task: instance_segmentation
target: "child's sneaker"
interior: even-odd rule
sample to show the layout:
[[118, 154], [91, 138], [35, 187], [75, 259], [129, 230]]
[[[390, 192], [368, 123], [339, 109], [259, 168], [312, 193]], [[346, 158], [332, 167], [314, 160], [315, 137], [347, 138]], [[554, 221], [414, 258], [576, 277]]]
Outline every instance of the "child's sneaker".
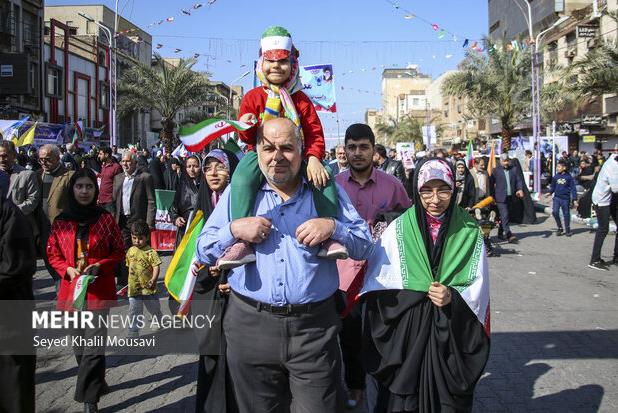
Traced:
[[570, 237], [572, 236], [572, 232], [571, 231], [567, 231], [566, 233], [565, 231], [565, 235], [566, 237]]
[[219, 258], [216, 265], [220, 270], [227, 270], [256, 261], [255, 251], [249, 243], [242, 241], [238, 241], [227, 249], [222, 257]]
[[338, 242], [331, 239], [324, 241], [317, 255], [319, 257], [330, 259], [346, 259], [349, 257], [348, 253], [347, 248]]
[[556, 235], [558, 236], [562, 236], [564, 233], [562, 228], [558, 228], [557, 231]]

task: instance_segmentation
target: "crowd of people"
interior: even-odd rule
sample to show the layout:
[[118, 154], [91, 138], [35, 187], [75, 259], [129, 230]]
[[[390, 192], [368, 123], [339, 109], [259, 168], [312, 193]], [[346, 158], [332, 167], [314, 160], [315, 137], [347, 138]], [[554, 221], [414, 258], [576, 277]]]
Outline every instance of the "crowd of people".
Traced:
[[[270, 27], [262, 37], [257, 73], [263, 85], [248, 92], [241, 104], [239, 119], [258, 126], [238, 135], [248, 148], [243, 157], [214, 145], [182, 159], [158, 149], [141, 151], [111, 147], [90, 148], [87, 154], [75, 145], [45, 145], [21, 155], [9, 140], [0, 142], [0, 299], [32, 299], [32, 281], [37, 255], [43, 259], [57, 291], [57, 309], [70, 311], [78, 277], [87, 273], [97, 277], [87, 286], [85, 309], [105, 314], [122, 286], [127, 286], [130, 315], [141, 315], [144, 306], [155, 316], [161, 313], [158, 284], [161, 259], [147, 243], [155, 222], [155, 189], [176, 191], [170, 213], [181, 241], [191, 216], [201, 210], [206, 221], [197, 241], [193, 271], [196, 278], [193, 300], [214, 300], [223, 304], [222, 351], [220, 355], [199, 355], [196, 410], [202, 412], [339, 412], [365, 401], [368, 412], [471, 411], [474, 391], [489, 356], [489, 291], [486, 247], [475, 219], [475, 205], [491, 196], [499, 221], [498, 237], [508, 242], [517, 242], [511, 223], [535, 223], [536, 215], [523, 172], [533, 164], [502, 154], [492, 173], [486, 144], [470, 165], [458, 151], [419, 151], [406, 168], [393, 150], [377, 144], [372, 128], [362, 123], [348, 126], [343, 143], [326, 156], [323, 130], [312, 104], [302, 92], [298, 71], [298, 53], [284, 27]], [[615, 154], [602, 161], [597, 153], [592, 164], [583, 156], [574, 161], [581, 166], [575, 180], [568, 171], [574, 164], [562, 159], [550, 184], [558, 235], [570, 235], [570, 207], [578, 196], [575, 182], [587, 183], [599, 224], [590, 265], [601, 270], [608, 267], [599, 257], [611, 216], [616, 221], [616, 194], [618, 190], [618, 160]], [[6, 385], [0, 396], [0, 411], [34, 411], [35, 356], [0, 356], [0, 376]], [[105, 378], [105, 353], [99, 348], [74, 348], [78, 370], [74, 399], [88, 412], [97, 412], [99, 399], [110, 390]], [[106, 336], [106, 329], [101, 327], [74, 332], [83, 337]], [[139, 329], [131, 324], [128, 335], [139, 336]], [[200, 331], [196, 333], [202, 342], [212, 338]], [[170, 299], [170, 312], [175, 313], [179, 307]]]

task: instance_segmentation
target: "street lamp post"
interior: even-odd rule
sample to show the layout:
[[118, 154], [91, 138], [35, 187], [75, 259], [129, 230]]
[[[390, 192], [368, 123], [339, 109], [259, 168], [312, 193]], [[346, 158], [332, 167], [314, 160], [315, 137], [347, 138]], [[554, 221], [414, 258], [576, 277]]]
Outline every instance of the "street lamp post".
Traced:
[[529, 38], [532, 43], [530, 48], [531, 54], [531, 81], [532, 103], [532, 125], [533, 141], [535, 156], [533, 189], [539, 196], [541, 191], [540, 184], [540, 170], [541, 166], [540, 157], [539, 127], [538, 123], [540, 119], [537, 112], [539, 108], [538, 101], [539, 94], [537, 93], [538, 85], [536, 61], [537, 46], [534, 41], [532, 13], [530, 0], [526, 0], [526, 4], [528, 9], [528, 16], [527, 20], [529, 33]]
[[231, 116], [231, 110], [233, 105], [232, 94], [233, 93], [232, 86], [235, 83], [239, 81], [251, 73], [250, 71], [247, 71], [241, 75], [237, 78], [230, 82], [230, 88], [228, 103], [228, 120]]
[[115, 80], [115, 66], [116, 62], [113, 57], [115, 53], [113, 45], [114, 43], [114, 39], [109, 28], [108, 28], [99, 22], [95, 21], [92, 17], [85, 13], [79, 11], [78, 15], [82, 17], [88, 21], [93, 23], [103, 30], [108, 42], [110, 49], [110, 60], [108, 70], [110, 83], [109, 94], [109, 103], [108, 101], [109, 110], [108, 131], [110, 135], [110, 146], [117, 144], [116, 137], [115, 121], [116, 117]]
[[[561, 17], [547, 29], [539, 33], [535, 38], [533, 34], [533, 25], [531, 3], [532, 0], [525, 0], [528, 11], [527, 20], [530, 40], [532, 44], [530, 48], [531, 52], [531, 70], [532, 104], [532, 117], [533, 139], [535, 147], [534, 182], [534, 186], [533, 190], [540, 196], [541, 190], [540, 180], [541, 174], [540, 137], [541, 120], [540, 109], [540, 70], [538, 62], [538, 53], [540, 40], [543, 35], [569, 18], [568, 16]], [[515, 3], [519, 6], [519, 3]]]

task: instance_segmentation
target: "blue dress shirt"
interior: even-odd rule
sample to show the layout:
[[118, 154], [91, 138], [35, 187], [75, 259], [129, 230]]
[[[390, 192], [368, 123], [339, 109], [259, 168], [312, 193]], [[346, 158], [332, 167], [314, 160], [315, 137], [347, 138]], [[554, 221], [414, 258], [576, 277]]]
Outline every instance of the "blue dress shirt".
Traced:
[[[308, 220], [317, 217], [311, 189], [304, 179], [295, 194], [284, 202], [266, 182], [258, 192], [254, 209], [254, 215], [264, 217], [272, 221], [272, 229], [268, 237], [263, 242], [253, 245], [256, 252], [256, 262], [235, 268], [229, 273], [229, 282], [232, 290], [242, 295], [264, 303], [280, 306], [290, 304], [301, 304], [324, 300], [333, 295], [338, 288], [339, 282], [336, 261], [317, 257], [320, 246], [308, 247], [301, 244], [297, 241], [295, 234], [297, 227]], [[222, 195], [215, 209], [206, 223], [197, 241], [196, 256], [201, 263], [213, 266], [226, 249], [237, 241], [231, 232], [230, 186]], [[338, 185], [339, 208], [335, 231], [331, 238], [345, 245], [351, 258], [358, 260], [368, 259], [373, 249], [373, 242], [367, 225], [354, 208], [344, 190]]]

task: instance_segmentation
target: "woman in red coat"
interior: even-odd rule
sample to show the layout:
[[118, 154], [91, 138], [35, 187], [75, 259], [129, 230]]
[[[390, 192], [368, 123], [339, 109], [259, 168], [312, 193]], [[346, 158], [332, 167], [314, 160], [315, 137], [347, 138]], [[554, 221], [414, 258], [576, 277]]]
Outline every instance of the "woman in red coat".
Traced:
[[[121, 232], [112, 215], [104, 209], [97, 206], [98, 190], [96, 175], [89, 169], [83, 169], [74, 173], [69, 182], [69, 206], [53, 223], [47, 246], [47, 253], [50, 264], [61, 277], [57, 308], [61, 310], [72, 311], [73, 294], [76, 283], [81, 274], [95, 275], [96, 279], [88, 285], [84, 309], [95, 312], [95, 321], [98, 314], [106, 315], [116, 298], [116, 290], [114, 270], [118, 263], [124, 259], [124, 247]], [[74, 347], [78, 368], [75, 400], [84, 403], [84, 412], [96, 412], [99, 399], [108, 389], [105, 379], [105, 362], [104, 347]], [[95, 328], [78, 329], [73, 332], [74, 336], [79, 335], [88, 339], [97, 336], [105, 337], [107, 333], [105, 326], [98, 327], [95, 322]]]

